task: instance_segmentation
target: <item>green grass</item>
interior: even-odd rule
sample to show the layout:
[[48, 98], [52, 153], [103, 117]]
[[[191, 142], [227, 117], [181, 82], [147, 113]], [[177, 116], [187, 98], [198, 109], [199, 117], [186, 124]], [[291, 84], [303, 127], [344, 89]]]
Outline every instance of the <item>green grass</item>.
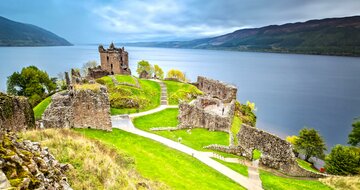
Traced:
[[261, 158], [261, 154], [262, 154], [260, 150], [256, 149], [254, 149], [252, 154], [252, 158], [253, 160], [257, 160]]
[[234, 116], [231, 128], [230, 130], [233, 136], [234, 140], [234, 145], [237, 145], [238, 144], [238, 140], [237, 135], [240, 130], [241, 126], [242, 123], [240, 118], [238, 116]]
[[[140, 88], [133, 87], [124, 85], [115, 86], [112, 80], [109, 76], [106, 76], [96, 80], [98, 82], [107, 86], [108, 88], [111, 107], [111, 113], [112, 115], [133, 113], [145, 111], [156, 108], [160, 105], [160, 86], [157, 82], [146, 80], [138, 79], [139, 81]], [[133, 77], [126, 75], [116, 75], [115, 78], [120, 82], [124, 82], [131, 83], [135, 84], [135, 81]]]
[[303, 190], [307, 189], [326, 190], [331, 190], [331, 188], [316, 180], [312, 181], [313, 180], [300, 180], [288, 178], [280, 177], [273, 174], [272, 173], [261, 170], [260, 171], [260, 177], [262, 181], [262, 185], [265, 190]]
[[197, 95], [201, 95], [203, 93], [193, 85], [179, 82], [173, 81], [164, 81], [167, 87], [168, 101], [169, 104], [171, 105], [175, 105], [179, 104], [179, 100], [190, 101], [194, 99]]
[[226, 162], [216, 158], [212, 158], [215, 160], [219, 162], [233, 170], [244, 176], [248, 177], [248, 167], [243, 165], [239, 163], [232, 163]]
[[42, 115], [46, 109], [47, 107], [51, 102], [51, 96], [48, 97], [42, 101], [37, 105], [33, 108], [34, 114], [35, 119], [37, 120], [41, 119]]
[[111, 132], [106, 132], [98, 130], [84, 129], [75, 129], [87, 137], [94, 138], [99, 140], [109, 146], [110, 146], [123, 153], [132, 156], [135, 160], [135, 169], [143, 176], [151, 180], [159, 181], [164, 183], [173, 189], [244, 189], [244, 188], [223, 175], [190, 156], [170, 148], [160, 143], [130, 133], [115, 129]]
[[123, 83], [121, 82], [132, 84], [136, 84], [136, 81], [135, 80], [132, 76], [128, 75], [115, 75], [115, 78], [118, 82]]
[[208, 131], [207, 129], [199, 128], [193, 128], [189, 134], [186, 129], [173, 131], [150, 131], [150, 128], [161, 127], [176, 127], [178, 123], [177, 117], [178, 113], [178, 109], [165, 109], [165, 110], [152, 114], [140, 117], [134, 119], [134, 124], [137, 128], [157, 134], [175, 141], [178, 141], [179, 136], [182, 140], [181, 143], [186, 145], [197, 150], [210, 151], [207, 149], [203, 149], [203, 147], [212, 144], [229, 145], [229, 134], [225, 132], [215, 131]]
[[298, 165], [307, 170], [317, 173], [319, 173], [319, 171], [313, 168], [311, 163], [308, 163], [308, 162], [298, 158], [296, 161], [297, 161]]

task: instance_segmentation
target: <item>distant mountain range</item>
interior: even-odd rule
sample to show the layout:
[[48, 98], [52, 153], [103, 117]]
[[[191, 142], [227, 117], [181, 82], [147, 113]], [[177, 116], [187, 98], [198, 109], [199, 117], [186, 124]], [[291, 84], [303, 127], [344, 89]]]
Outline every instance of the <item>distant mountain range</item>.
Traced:
[[73, 45], [63, 38], [60, 37], [53, 33], [41, 28], [34, 25], [17, 22], [8, 19], [0, 16], [0, 46], [66, 46]]
[[304, 22], [291, 23], [280, 25], [273, 25], [257, 28], [241, 29], [225, 35], [209, 38], [200, 39], [189, 41], [152, 42], [129, 43], [124, 45], [137, 46], [156, 47], [179, 48], [213, 49], [247, 51], [271, 52], [292, 53], [317, 54], [354, 56], [360, 56], [360, 16], [352, 16], [354, 17], [334, 18], [330, 18], [319, 20], [312, 20]]

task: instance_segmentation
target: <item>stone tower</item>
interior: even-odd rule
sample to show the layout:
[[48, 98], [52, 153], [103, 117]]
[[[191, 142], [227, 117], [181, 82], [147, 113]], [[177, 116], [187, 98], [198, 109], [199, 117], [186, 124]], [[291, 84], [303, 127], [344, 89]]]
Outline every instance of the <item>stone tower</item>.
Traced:
[[128, 53], [129, 52], [125, 51], [124, 47], [120, 48], [116, 48], [114, 44], [112, 42], [107, 50], [101, 45], [100, 44], [98, 49], [99, 49], [101, 64], [101, 69], [106, 71], [110, 74], [112, 75], [114, 74], [131, 75], [131, 71], [129, 67], [128, 60]]

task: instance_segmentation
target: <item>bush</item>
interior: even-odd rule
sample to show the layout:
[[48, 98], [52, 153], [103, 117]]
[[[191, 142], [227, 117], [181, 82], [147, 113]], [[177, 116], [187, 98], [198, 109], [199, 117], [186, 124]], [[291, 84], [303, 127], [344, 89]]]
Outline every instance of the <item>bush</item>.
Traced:
[[257, 119], [255, 114], [252, 109], [249, 105], [241, 104], [240, 102], [236, 102], [235, 107], [235, 115], [241, 118], [242, 123], [249, 125], [254, 127], [256, 124], [256, 119]]
[[340, 145], [336, 145], [331, 151], [331, 153], [326, 157], [325, 161], [326, 163], [325, 167], [327, 171], [329, 174], [342, 175], [351, 175], [360, 174], [360, 149], [355, 147], [349, 147]]

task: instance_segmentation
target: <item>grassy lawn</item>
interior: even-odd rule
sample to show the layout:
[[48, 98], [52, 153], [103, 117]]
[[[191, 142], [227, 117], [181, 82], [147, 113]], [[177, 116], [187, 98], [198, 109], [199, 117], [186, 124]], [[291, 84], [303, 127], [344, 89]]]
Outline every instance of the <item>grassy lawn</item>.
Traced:
[[260, 177], [262, 181], [262, 185], [265, 190], [303, 190], [307, 189], [326, 190], [331, 190], [331, 188], [316, 180], [312, 181], [308, 180], [300, 180], [288, 178], [280, 177], [273, 174], [272, 173], [261, 170], [260, 171]]
[[150, 128], [159, 127], [176, 127], [178, 123], [177, 117], [178, 113], [178, 109], [165, 109], [165, 110], [149, 115], [144, 116], [140, 117], [134, 119], [133, 123], [137, 128], [157, 134], [175, 141], [177, 141], [180, 136], [182, 140], [181, 143], [186, 145], [197, 150], [206, 151], [210, 151], [207, 149], [203, 149], [203, 147], [212, 144], [229, 145], [229, 134], [224, 132], [214, 131], [208, 131], [207, 129], [197, 128], [192, 129], [190, 133], [187, 132], [187, 129], [182, 130], [170, 131], [150, 131]]
[[22, 138], [40, 142], [42, 146], [48, 147], [50, 152], [54, 155], [59, 162], [64, 163], [69, 163], [75, 168], [66, 172], [66, 174], [71, 186], [74, 189], [94, 189], [98, 190], [115, 189], [135, 189], [138, 185], [138, 183], [144, 183], [148, 185], [153, 189], [169, 189], [165, 184], [149, 180], [144, 178], [136, 171], [134, 166], [135, 162], [134, 158], [125, 154], [121, 154], [115, 149], [105, 145], [97, 140], [87, 138], [73, 130], [65, 129], [47, 129], [45, 130], [39, 130], [27, 131], [21, 134]]
[[245, 166], [239, 163], [232, 163], [226, 162], [216, 158], [212, 158], [215, 160], [221, 163], [226, 166], [242, 175], [246, 176], [247, 178], [248, 176], [248, 170], [247, 166]]
[[164, 81], [167, 87], [168, 101], [170, 105], [175, 105], [179, 104], [179, 100], [190, 101], [195, 98], [197, 97], [195, 96], [202, 94], [202, 92], [194, 86], [190, 84], [183, 83], [174, 81]]
[[238, 140], [237, 135], [240, 130], [241, 126], [242, 123], [240, 118], [238, 116], [234, 116], [231, 128], [230, 130], [234, 138], [234, 145], [237, 145], [238, 144]]
[[[139, 79], [140, 88], [133, 87], [124, 85], [115, 86], [112, 80], [109, 76], [106, 76], [96, 80], [98, 82], [107, 86], [108, 88], [111, 107], [111, 114], [113, 115], [122, 114], [126, 114], [145, 111], [156, 108], [160, 105], [160, 86], [157, 82], [146, 80]], [[131, 76], [125, 75], [116, 75], [115, 78], [120, 82], [124, 82], [131, 83], [135, 84], [135, 80]]]
[[133, 157], [135, 161], [135, 168], [141, 175], [151, 180], [159, 181], [164, 183], [173, 189], [244, 189], [244, 188], [223, 175], [190, 156], [165, 146], [160, 143], [130, 133], [115, 129], [111, 132], [106, 132], [98, 130], [86, 129], [75, 129], [87, 137], [93, 138], [97, 139], [120, 152]]
[[308, 163], [308, 162], [298, 158], [296, 161], [297, 161], [298, 165], [307, 170], [317, 173], [319, 173], [319, 171], [314, 168], [313, 168], [311, 163]]
[[115, 78], [118, 82], [123, 83], [121, 82], [132, 84], [136, 84], [136, 81], [135, 80], [132, 76], [128, 75], [115, 75]]
[[37, 120], [41, 119], [42, 115], [47, 107], [51, 102], [51, 96], [49, 96], [33, 108], [35, 119]]

